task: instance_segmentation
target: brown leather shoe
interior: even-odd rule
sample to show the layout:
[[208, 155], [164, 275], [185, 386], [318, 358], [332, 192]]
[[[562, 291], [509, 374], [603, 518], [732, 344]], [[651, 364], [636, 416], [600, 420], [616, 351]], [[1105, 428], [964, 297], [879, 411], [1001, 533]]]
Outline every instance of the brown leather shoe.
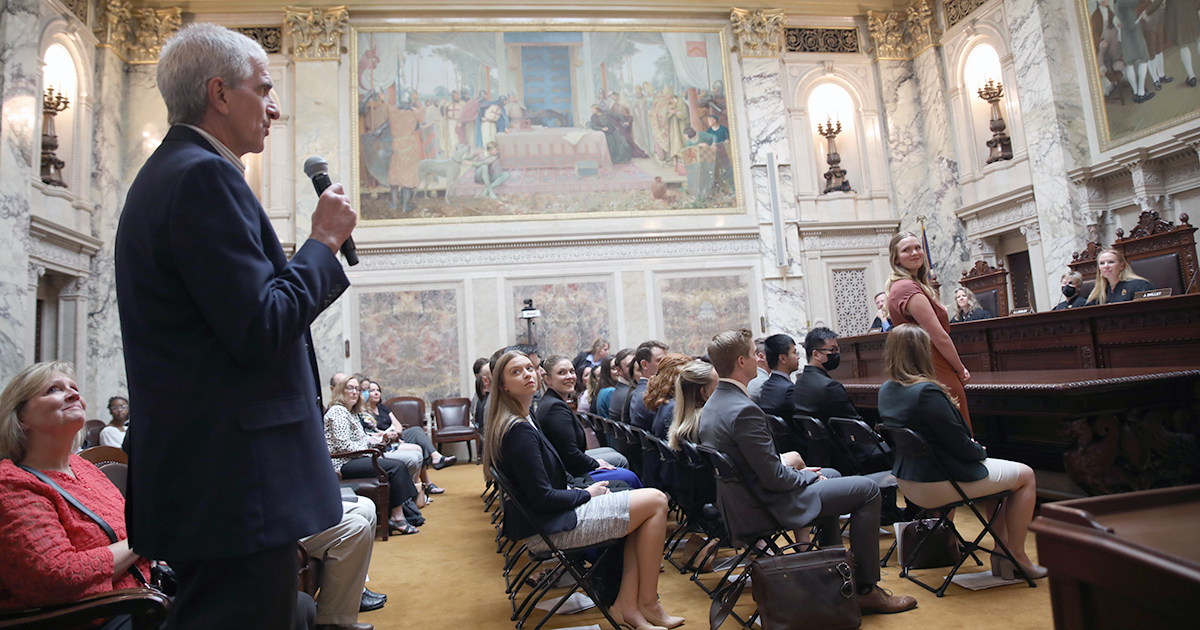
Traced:
[[876, 585], [868, 595], [858, 595], [858, 600], [862, 614], [892, 614], [911, 610], [917, 606], [917, 600], [910, 596], [895, 596], [890, 592]]
[[374, 625], [367, 623], [355, 623], [353, 624], [320, 624], [316, 625], [317, 630], [374, 630]]

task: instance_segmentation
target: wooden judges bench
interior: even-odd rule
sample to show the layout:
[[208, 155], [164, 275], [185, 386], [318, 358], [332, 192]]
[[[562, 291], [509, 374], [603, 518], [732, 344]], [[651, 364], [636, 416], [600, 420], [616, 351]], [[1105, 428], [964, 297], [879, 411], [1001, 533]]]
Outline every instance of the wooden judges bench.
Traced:
[[[953, 324], [950, 335], [973, 379], [966, 386], [967, 401], [977, 438], [997, 457], [1022, 461], [1042, 471], [1064, 473], [1088, 494], [1104, 494], [1200, 482], [1200, 421], [1200, 294], [1169, 297]], [[883, 351], [886, 333], [839, 338], [843, 367], [831, 375], [842, 381], [860, 413], [870, 421], [877, 420], [877, 391], [884, 379]]]

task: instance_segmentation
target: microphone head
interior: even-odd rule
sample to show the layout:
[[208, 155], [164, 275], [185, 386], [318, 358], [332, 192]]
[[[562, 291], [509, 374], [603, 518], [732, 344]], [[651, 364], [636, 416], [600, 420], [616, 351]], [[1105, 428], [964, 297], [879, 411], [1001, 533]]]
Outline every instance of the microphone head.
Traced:
[[312, 156], [307, 158], [304, 164], [304, 171], [307, 176], [311, 178], [324, 173], [328, 173], [328, 163], [322, 156]]

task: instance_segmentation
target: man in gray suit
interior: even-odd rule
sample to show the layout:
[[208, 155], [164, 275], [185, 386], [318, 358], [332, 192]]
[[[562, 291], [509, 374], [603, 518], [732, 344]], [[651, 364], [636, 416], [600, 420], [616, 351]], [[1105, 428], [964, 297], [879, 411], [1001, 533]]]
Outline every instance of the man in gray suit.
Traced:
[[[842, 477], [830, 469], [807, 468], [794, 452], [778, 455], [763, 411], [751, 401], [745, 387], [757, 373], [752, 334], [744, 329], [718, 333], [708, 347], [708, 356], [720, 377], [718, 386], [703, 408], [700, 424], [701, 443], [729, 456], [754, 495], [763, 500], [776, 520], [785, 527], [798, 530], [818, 521], [826, 522], [820, 542], [823, 548], [841, 545], [837, 520], [840, 514], [851, 514], [850, 546], [855, 558], [855, 572], [859, 603], [863, 613], [898, 613], [915, 608], [917, 603], [913, 597], [893, 595], [876, 585], [880, 577], [879, 540], [880, 492], [875, 482], [862, 476]], [[768, 517], [756, 508], [753, 499], [737, 489], [718, 484], [718, 504], [732, 532], [767, 532], [773, 529]]]

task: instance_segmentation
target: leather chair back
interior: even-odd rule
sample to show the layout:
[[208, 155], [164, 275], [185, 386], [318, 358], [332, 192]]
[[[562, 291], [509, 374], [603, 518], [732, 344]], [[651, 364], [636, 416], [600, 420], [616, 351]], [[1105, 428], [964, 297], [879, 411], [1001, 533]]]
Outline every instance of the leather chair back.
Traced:
[[434, 401], [433, 406], [435, 425], [442, 430], [453, 427], [469, 427], [470, 400], [466, 398], [448, 398]]
[[980, 306], [995, 316], [999, 311], [998, 288], [993, 288], [975, 294]]
[[1172, 288], [1172, 295], [1181, 295], [1184, 291], [1184, 280], [1182, 274], [1182, 268], [1179, 253], [1171, 252], [1166, 254], [1133, 260], [1129, 262], [1130, 267], [1135, 273], [1144, 277], [1156, 288]]
[[426, 415], [425, 401], [421, 398], [408, 396], [402, 396], [389, 399], [384, 402], [404, 428], [415, 427], [424, 428]]
[[99, 435], [102, 429], [107, 425], [104, 421], [97, 419], [90, 419], [85, 421], [84, 427], [85, 435], [85, 446], [90, 447], [99, 446]]

